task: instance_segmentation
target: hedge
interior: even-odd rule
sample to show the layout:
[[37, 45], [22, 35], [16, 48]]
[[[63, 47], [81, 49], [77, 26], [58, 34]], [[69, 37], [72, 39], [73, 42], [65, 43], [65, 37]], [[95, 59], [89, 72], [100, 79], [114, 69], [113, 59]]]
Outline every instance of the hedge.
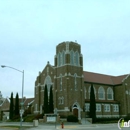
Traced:
[[67, 118], [67, 121], [70, 122], [78, 122], [78, 118], [77, 117], [73, 115], [69, 115]]

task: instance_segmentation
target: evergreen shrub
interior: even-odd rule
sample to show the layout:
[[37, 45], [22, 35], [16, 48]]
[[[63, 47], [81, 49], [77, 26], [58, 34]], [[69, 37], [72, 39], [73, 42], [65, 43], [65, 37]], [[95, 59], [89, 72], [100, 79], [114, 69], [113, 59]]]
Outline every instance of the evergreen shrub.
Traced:
[[78, 122], [78, 118], [77, 117], [73, 115], [69, 115], [68, 117], [67, 115], [67, 122]]

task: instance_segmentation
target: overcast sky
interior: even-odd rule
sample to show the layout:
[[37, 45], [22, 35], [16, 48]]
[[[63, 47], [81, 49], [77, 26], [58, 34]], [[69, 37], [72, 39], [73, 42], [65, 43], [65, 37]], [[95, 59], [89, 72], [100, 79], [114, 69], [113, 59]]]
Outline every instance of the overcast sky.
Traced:
[[[73, 41], [77, 40], [78, 43], [81, 44], [81, 50], [83, 55], [84, 63], [83, 62], [84, 71], [87, 71], [117, 76], [130, 73], [130, 0], [50, 0], [52, 1], [46, 0], [0, 0], [0, 65], [5, 65], [13, 67], [25, 72], [24, 96], [29, 97], [34, 97], [34, 86], [35, 80], [39, 72], [43, 70], [47, 63], [47, 61], [50, 61], [50, 64], [54, 65], [54, 56], [56, 53], [56, 45], [64, 41]], [[21, 98], [22, 82], [22, 74], [12, 69], [8, 68], [0, 68], [0, 91], [2, 91], [3, 97], [10, 96], [11, 92], [13, 92], [15, 97], [17, 91]]]

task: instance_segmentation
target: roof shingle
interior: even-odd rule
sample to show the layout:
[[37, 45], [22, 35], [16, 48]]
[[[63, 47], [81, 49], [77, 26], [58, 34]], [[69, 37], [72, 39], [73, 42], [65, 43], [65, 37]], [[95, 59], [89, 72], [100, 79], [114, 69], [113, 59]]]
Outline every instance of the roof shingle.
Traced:
[[121, 84], [123, 79], [129, 74], [118, 76], [114, 76], [102, 74], [90, 72], [85, 71], [83, 72], [84, 74], [84, 82], [98, 83], [102, 84], [115, 85]]

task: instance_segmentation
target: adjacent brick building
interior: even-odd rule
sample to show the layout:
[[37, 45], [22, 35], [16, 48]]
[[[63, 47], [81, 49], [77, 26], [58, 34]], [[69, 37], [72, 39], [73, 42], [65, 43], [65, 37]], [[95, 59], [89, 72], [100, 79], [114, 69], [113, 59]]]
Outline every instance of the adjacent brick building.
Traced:
[[58, 113], [62, 116], [66, 116], [70, 114], [74, 114], [75, 115], [80, 119], [84, 116], [88, 116], [89, 111], [90, 91], [91, 84], [93, 84], [95, 93], [96, 101], [96, 109], [97, 117], [113, 117], [126, 116], [130, 111], [130, 78], [129, 74], [124, 75], [120, 76], [114, 76], [95, 73], [84, 71], [83, 70], [83, 56], [81, 52], [81, 48], [80, 44], [73, 42], [65, 42], [58, 44], [56, 47], [56, 54], [54, 58], [54, 66], [50, 65], [49, 61], [41, 73], [40, 71], [39, 74], [36, 79], [35, 84], [35, 90], [34, 113], [43, 113], [44, 91], [45, 84], [47, 84], [48, 92], [48, 97], [49, 95], [50, 87], [53, 86], [54, 105], [55, 106], [53, 107], [58, 109]]

